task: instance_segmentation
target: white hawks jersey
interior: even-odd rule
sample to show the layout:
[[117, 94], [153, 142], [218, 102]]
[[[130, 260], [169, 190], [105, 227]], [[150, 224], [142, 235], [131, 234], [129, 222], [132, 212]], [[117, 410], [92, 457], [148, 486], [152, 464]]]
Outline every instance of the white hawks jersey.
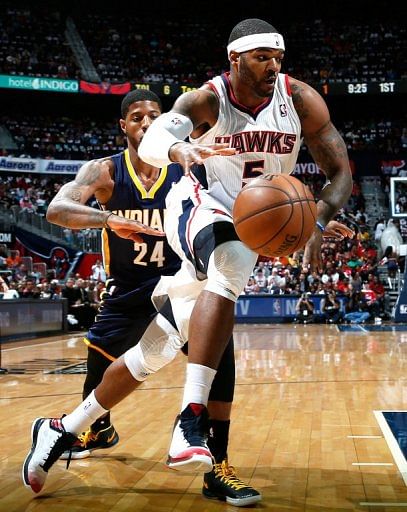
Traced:
[[234, 95], [228, 73], [213, 78], [207, 83], [218, 96], [220, 105], [218, 119], [215, 125], [199, 138], [189, 140], [193, 143], [227, 143], [236, 150], [236, 154], [228, 157], [216, 156], [208, 158], [204, 162], [208, 192], [231, 212], [235, 198], [244, 184], [264, 173], [289, 174], [294, 170], [301, 142], [301, 124], [293, 103], [287, 74], [278, 74], [273, 95], [255, 109], [250, 109], [238, 103]]

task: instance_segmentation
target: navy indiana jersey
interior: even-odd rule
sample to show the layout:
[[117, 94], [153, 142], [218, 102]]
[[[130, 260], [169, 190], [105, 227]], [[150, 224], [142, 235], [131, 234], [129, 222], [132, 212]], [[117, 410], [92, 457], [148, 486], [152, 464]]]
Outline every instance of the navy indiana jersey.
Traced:
[[[118, 237], [112, 230], [102, 230], [102, 241], [104, 266], [109, 277], [114, 279], [114, 283], [122, 288], [134, 290], [138, 288], [146, 289], [155, 286], [161, 275], [172, 275], [180, 268], [180, 259], [170, 247], [165, 237], [157, 237], [141, 234], [144, 242], [138, 243]], [[128, 150], [111, 157], [115, 167], [113, 179], [115, 183], [112, 196], [104, 206], [115, 214], [138, 221], [148, 226], [163, 230], [165, 210], [165, 198], [173, 183], [178, 182], [183, 175], [183, 168], [178, 164], [172, 164], [161, 169], [159, 177], [150, 190], [146, 191], [131, 162]]]

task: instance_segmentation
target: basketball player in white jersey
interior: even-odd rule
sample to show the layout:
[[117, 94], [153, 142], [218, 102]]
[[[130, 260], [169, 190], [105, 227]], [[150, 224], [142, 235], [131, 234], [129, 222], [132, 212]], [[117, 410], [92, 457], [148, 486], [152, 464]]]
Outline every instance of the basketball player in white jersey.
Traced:
[[[181, 412], [174, 429], [168, 460], [169, 466], [189, 469], [192, 465], [207, 472], [212, 468], [211, 455], [206, 445], [207, 402], [209, 390], [225, 346], [233, 330], [235, 302], [246, 284], [257, 258], [256, 254], [239, 241], [234, 231], [231, 214], [234, 200], [244, 184], [262, 174], [292, 173], [296, 162], [302, 136], [315, 161], [327, 176], [327, 184], [322, 191], [317, 206], [318, 217], [314, 231], [305, 248], [303, 264], [313, 270], [321, 266], [320, 248], [326, 226], [348, 199], [353, 186], [345, 143], [333, 125], [325, 101], [312, 87], [280, 72], [285, 50], [284, 37], [267, 22], [257, 19], [247, 19], [235, 26], [231, 33], [227, 49], [231, 72], [214, 78], [198, 90], [183, 94], [176, 101], [171, 111], [155, 121], [141, 143], [139, 150], [140, 158], [159, 167], [174, 161], [180, 163], [188, 175], [172, 188], [167, 198], [167, 219], [164, 229], [171, 246], [184, 261], [176, 278], [156, 292], [170, 297], [177, 324], [183, 336], [189, 340], [189, 360]], [[234, 154], [220, 153], [216, 149], [205, 146], [214, 143], [224, 144]]]
[[[269, 24], [261, 20], [249, 19], [241, 22], [233, 29], [229, 40], [228, 53], [231, 66], [230, 73], [214, 79], [200, 89], [180, 96], [170, 113], [161, 115], [147, 130], [139, 147], [139, 156], [158, 168], [174, 161], [181, 163], [188, 175], [173, 187], [167, 197], [167, 211], [165, 230], [170, 244], [183, 260], [181, 270], [173, 277], [161, 280], [154, 293], [156, 308], [160, 308], [160, 298], [170, 297], [176, 325], [183, 341], [190, 340], [189, 359], [182, 411], [176, 421], [167, 464], [173, 468], [211, 472], [213, 459], [207, 445], [207, 404], [209, 391], [221, 357], [233, 330], [234, 304], [245, 285], [258, 257], [241, 242], [234, 231], [231, 213], [234, 199], [244, 183], [261, 174], [292, 173], [299, 149], [300, 137], [304, 138], [316, 162], [327, 175], [328, 180], [318, 203], [318, 222], [304, 252], [304, 264], [313, 269], [321, 265], [320, 248], [323, 236], [341, 237], [354, 235], [347, 227], [331, 219], [350, 197], [352, 183], [346, 148], [340, 136], [332, 124], [324, 101], [312, 88], [303, 83], [279, 73], [284, 53], [284, 38]], [[78, 421], [91, 423], [104, 414], [136, 388], [146, 373], [152, 373], [151, 366], [162, 366], [168, 351], [165, 347], [157, 354], [155, 337], [145, 341], [148, 346], [144, 354], [131, 350], [109, 366], [102, 381], [91, 395], [69, 416]], [[36, 432], [32, 448], [24, 466], [32, 466], [32, 474], [36, 479], [38, 489], [42, 488], [48, 471], [63, 451], [68, 449], [76, 439], [53, 419]], [[190, 135], [190, 142], [183, 141]]]

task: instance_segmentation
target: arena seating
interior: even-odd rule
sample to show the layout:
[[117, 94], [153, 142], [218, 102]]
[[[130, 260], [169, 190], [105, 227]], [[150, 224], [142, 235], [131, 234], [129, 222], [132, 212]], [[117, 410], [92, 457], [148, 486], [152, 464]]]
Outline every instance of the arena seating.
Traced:
[[[199, 22], [184, 16], [179, 20], [156, 17], [142, 11], [131, 19], [113, 12], [101, 12], [83, 9], [69, 13], [69, 5], [60, 11], [49, 5], [20, 8], [11, 4], [0, 12], [1, 36], [0, 73], [21, 75], [48, 76], [62, 78], [81, 78], [81, 72], [65, 35], [67, 18], [72, 22], [101, 80], [120, 83], [131, 80], [138, 82], [175, 82], [199, 84], [225, 69], [228, 65], [225, 50], [226, 34], [222, 23], [217, 24], [203, 15]], [[392, 80], [405, 77], [405, 53], [406, 45], [405, 28], [402, 22], [386, 21], [376, 22], [314, 20], [312, 24], [304, 21], [295, 21], [290, 18], [290, 22], [282, 21], [277, 27], [285, 36], [288, 42], [284, 70], [293, 76], [313, 83]], [[358, 45], [354, 44], [356, 33], [358, 37]]]

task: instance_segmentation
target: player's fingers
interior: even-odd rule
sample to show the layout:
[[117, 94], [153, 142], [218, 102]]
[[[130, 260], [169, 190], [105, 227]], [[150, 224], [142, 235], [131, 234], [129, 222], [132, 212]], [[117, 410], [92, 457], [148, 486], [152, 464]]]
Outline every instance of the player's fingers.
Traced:
[[231, 156], [237, 153], [235, 148], [223, 148], [225, 149], [220, 149], [216, 150], [216, 154], [222, 156]]
[[302, 270], [303, 272], [307, 272], [309, 268], [310, 260], [309, 256], [308, 251], [305, 251], [303, 257], [302, 266]]
[[142, 237], [136, 233], [132, 233], [126, 238], [129, 240], [131, 240], [138, 243], [142, 243], [143, 241]]
[[355, 232], [351, 229], [349, 228], [345, 228], [347, 229], [342, 231], [342, 232], [345, 237], [353, 238], [355, 236]]
[[140, 229], [140, 233], [146, 234], [154, 236], [165, 236], [165, 232], [160, 230], [144, 226], [143, 229]]
[[229, 143], [213, 143], [209, 144], [200, 144], [200, 147], [210, 149], [216, 151], [221, 151], [225, 149], [233, 149], [234, 151], [234, 148], [229, 148]]
[[340, 231], [332, 230], [331, 231], [325, 232], [323, 234], [323, 238], [334, 238], [335, 240], [342, 241], [345, 237]]

